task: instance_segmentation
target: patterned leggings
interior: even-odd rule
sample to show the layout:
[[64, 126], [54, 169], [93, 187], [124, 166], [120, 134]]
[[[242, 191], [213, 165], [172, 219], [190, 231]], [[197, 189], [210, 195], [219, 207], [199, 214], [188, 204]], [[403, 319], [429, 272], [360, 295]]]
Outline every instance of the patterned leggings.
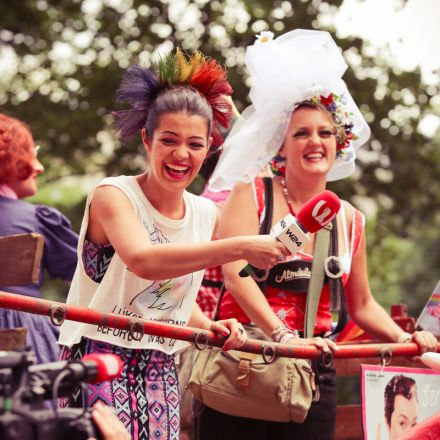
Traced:
[[89, 407], [99, 400], [110, 406], [114, 407], [117, 415], [124, 424], [134, 440], [178, 440], [180, 427], [179, 400], [178, 380], [173, 356], [154, 350], [128, 349], [89, 339], [83, 338], [80, 343], [69, 348], [63, 347], [61, 357], [65, 360], [79, 360], [87, 353], [108, 353], [118, 355], [123, 363], [122, 375], [117, 379], [96, 384], [86, 384], [87, 394], [83, 393], [80, 386], [71, 395], [60, 399], [60, 407]]

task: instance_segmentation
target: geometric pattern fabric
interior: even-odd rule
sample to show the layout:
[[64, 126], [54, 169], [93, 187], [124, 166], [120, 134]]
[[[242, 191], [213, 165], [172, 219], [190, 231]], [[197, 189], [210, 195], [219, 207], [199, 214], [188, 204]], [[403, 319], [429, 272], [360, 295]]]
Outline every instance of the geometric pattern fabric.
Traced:
[[108, 353], [118, 355], [123, 363], [122, 373], [119, 378], [97, 384], [85, 384], [84, 389], [78, 386], [71, 395], [59, 399], [60, 407], [92, 407], [98, 400], [114, 408], [117, 415], [129, 432], [133, 440], [178, 440], [180, 428], [179, 395], [177, 375], [173, 356], [157, 350], [129, 349], [98, 341], [82, 338], [81, 342], [69, 348], [63, 346], [61, 356], [63, 360], [79, 361], [85, 355], [89, 353]]

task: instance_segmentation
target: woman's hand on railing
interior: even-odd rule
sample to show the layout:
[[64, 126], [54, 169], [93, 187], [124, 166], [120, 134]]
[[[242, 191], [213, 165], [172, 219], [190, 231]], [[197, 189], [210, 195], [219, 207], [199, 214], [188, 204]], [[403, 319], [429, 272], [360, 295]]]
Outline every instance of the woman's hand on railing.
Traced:
[[436, 351], [437, 346], [438, 342], [436, 337], [432, 333], [428, 331], [423, 330], [421, 331], [415, 331], [414, 333], [410, 334], [410, 338], [403, 342], [413, 342], [417, 344], [420, 348], [421, 354], [431, 351]]
[[210, 330], [214, 332], [228, 337], [223, 346], [223, 350], [226, 351], [232, 349], [238, 349], [245, 343], [247, 339], [247, 335], [243, 325], [234, 318], [230, 318], [232, 319], [227, 319], [216, 321], [211, 324]]
[[296, 338], [292, 338], [288, 340], [287, 345], [303, 345], [316, 347], [324, 352], [328, 352], [337, 351], [338, 347], [335, 342], [328, 338], [317, 337], [309, 338]]

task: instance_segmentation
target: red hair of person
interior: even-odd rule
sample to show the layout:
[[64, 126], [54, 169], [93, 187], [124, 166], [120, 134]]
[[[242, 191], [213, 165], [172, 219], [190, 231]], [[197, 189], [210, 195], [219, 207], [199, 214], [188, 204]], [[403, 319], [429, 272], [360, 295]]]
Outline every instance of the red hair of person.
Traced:
[[31, 132], [27, 125], [17, 119], [0, 112], [0, 184], [8, 184], [12, 179], [26, 180], [33, 172], [32, 162], [34, 158], [33, 152], [34, 142]]

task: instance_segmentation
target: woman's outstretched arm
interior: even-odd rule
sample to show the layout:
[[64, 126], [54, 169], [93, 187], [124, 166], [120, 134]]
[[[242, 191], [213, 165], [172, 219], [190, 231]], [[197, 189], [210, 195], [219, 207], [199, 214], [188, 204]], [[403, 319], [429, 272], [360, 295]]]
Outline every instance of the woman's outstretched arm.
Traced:
[[140, 277], [153, 280], [176, 277], [210, 267], [220, 265], [238, 259], [245, 259], [255, 266], [263, 268], [272, 267], [276, 262], [276, 258], [289, 252], [283, 245], [270, 236], [244, 237], [237, 237], [212, 242], [152, 245], [146, 230], [137, 217], [132, 205], [126, 195], [116, 187], [110, 186], [102, 186], [95, 191], [90, 208], [90, 217], [87, 235], [89, 239], [95, 243], [111, 243], [116, 252], [133, 273]]

